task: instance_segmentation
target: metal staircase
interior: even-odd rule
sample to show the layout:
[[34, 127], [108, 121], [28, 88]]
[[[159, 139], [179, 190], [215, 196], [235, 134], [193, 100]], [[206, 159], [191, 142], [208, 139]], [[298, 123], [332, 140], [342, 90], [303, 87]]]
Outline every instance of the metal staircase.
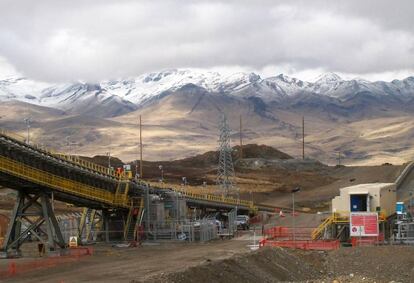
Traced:
[[322, 236], [322, 235], [327, 229], [334, 221], [334, 215], [331, 215], [322, 222], [317, 228], [312, 231], [311, 236], [312, 240], [316, 240]]
[[96, 209], [84, 208], [82, 214], [79, 225], [78, 235], [79, 239], [82, 239], [83, 234], [84, 230], [85, 232], [83, 240], [88, 241], [90, 240], [91, 233], [95, 228], [96, 224], [97, 224], [95, 220], [97, 213]]
[[141, 198], [137, 199], [133, 199], [130, 207], [124, 228], [124, 240], [127, 241], [135, 241], [136, 237], [135, 236], [139, 226], [141, 225], [143, 217], [144, 209], [144, 198]]

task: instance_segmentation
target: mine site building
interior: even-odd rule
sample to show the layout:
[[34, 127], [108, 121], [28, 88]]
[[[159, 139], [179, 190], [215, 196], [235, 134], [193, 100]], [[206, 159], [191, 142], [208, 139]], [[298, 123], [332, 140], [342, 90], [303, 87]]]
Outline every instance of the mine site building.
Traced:
[[362, 184], [346, 187], [340, 189], [340, 195], [335, 197], [332, 201], [332, 212], [343, 216], [347, 215], [351, 212], [376, 212], [381, 213], [384, 218], [395, 213], [396, 193], [396, 185], [393, 183], [370, 183], [368, 184]]

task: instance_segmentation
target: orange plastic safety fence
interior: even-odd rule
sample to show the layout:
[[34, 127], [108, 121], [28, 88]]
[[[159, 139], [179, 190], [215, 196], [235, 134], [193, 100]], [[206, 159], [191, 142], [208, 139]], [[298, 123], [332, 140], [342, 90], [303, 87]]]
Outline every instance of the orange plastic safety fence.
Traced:
[[384, 235], [385, 234], [381, 233], [377, 236], [369, 237], [353, 237], [351, 238], [351, 242], [353, 247], [360, 246], [372, 246], [382, 244], [384, 243]]
[[45, 258], [40, 259], [36, 260], [23, 262], [19, 262], [14, 260], [10, 261], [5, 270], [0, 270], [0, 279], [12, 277], [18, 275], [22, 273], [30, 272], [35, 270], [53, 267], [62, 264], [71, 262], [75, 262], [81, 260], [84, 256], [93, 254], [93, 249], [88, 247], [81, 247], [77, 248], [69, 249], [69, 255], [65, 256], [61, 256]]
[[283, 239], [293, 239], [293, 238], [305, 240], [310, 240], [311, 238], [311, 232], [312, 232], [314, 228], [302, 227], [292, 228], [280, 226], [276, 226], [278, 227], [273, 227], [265, 230], [264, 233], [265, 238], [268, 239], [282, 240]]
[[318, 240], [314, 241], [310, 240], [304, 240], [292, 241], [288, 240], [284, 241], [277, 241], [265, 239], [262, 239], [259, 244], [261, 247], [268, 246], [274, 247], [293, 248], [307, 250], [332, 250], [339, 249], [340, 245], [340, 244], [339, 240], [326, 241]]

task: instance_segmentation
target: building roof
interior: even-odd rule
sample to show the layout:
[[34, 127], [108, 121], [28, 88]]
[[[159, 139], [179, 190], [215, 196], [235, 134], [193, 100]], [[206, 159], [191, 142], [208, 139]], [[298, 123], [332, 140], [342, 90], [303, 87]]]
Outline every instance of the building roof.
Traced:
[[374, 189], [378, 189], [385, 188], [396, 184], [394, 183], [368, 183], [366, 184], [360, 184], [352, 186], [344, 187], [340, 189], [341, 191], [344, 190], [356, 192], [361, 193], [368, 193], [368, 191]]

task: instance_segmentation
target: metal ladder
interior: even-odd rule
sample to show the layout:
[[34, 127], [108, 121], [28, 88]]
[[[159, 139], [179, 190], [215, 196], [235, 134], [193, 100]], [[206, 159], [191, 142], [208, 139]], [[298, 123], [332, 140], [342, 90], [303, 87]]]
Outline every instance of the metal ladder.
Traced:
[[[144, 211], [144, 198], [140, 198], [139, 200], [136, 199], [132, 201], [131, 206], [128, 213], [127, 219], [125, 224], [124, 235], [124, 240], [127, 241], [132, 241], [136, 240], [135, 238], [136, 232], [139, 226], [141, 225], [143, 217]], [[134, 216], [134, 212], [138, 207], [138, 213]]]

